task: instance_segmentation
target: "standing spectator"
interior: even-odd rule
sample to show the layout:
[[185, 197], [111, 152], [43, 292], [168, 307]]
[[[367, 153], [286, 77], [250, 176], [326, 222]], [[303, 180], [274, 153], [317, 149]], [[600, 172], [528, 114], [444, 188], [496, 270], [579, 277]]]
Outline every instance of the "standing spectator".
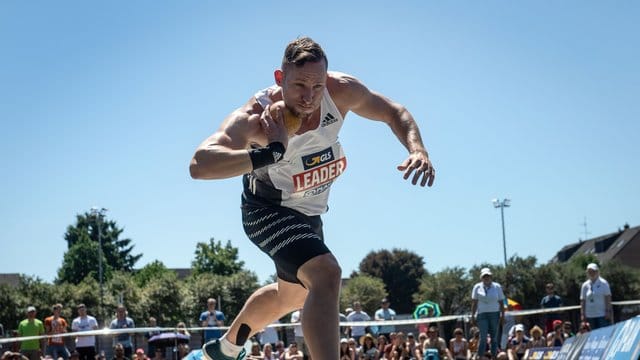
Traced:
[[[553, 283], [547, 283], [545, 287], [546, 291], [546, 296], [543, 297], [540, 303], [542, 309], [547, 309], [557, 308], [563, 306], [563, 301], [561, 297], [555, 293], [555, 287]], [[545, 324], [545, 330], [547, 333], [553, 331], [553, 320], [560, 320], [560, 312], [550, 312], [544, 314]]]
[[611, 293], [609, 285], [607, 281], [599, 276], [599, 269], [598, 265], [594, 263], [590, 263], [587, 267], [587, 275], [588, 279], [582, 285], [580, 298], [581, 302], [581, 321], [588, 321], [592, 330], [610, 325], [613, 320], [613, 311], [611, 303]]
[[530, 348], [538, 348], [545, 347], [547, 346], [547, 342], [543, 335], [543, 331], [539, 326], [535, 325], [530, 331], [530, 340], [528, 344], [529, 349]]
[[[348, 322], [353, 322], [370, 321], [370, 317], [366, 312], [362, 311], [362, 307], [360, 302], [356, 301], [354, 304], [354, 311], [347, 315]], [[351, 326], [351, 336], [356, 340], [354, 341], [359, 342], [361, 337], [365, 335], [365, 330], [366, 326]]]
[[[71, 327], [73, 332], [79, 332], [97, 330], [98, 326], [97, 320], [92, 316], [87, 314], [87, 310], [85, 304], [79, 304], [77, 307], [78, 317], [72, 320], [72, 325]], [[78, 352], [80, 360], [95, 360], [96, 353], [95, 344], [95, 336], [77, 336], [75, 341], [76, 351]]]
[[465, 359], [465, 360], [470, 358], [469, 348], [467, 340], [464, 338], [464, 334], [462, 328], [456, 328], [454, 331], [454, 337], [450, 340], [449, 345], [449, 349], [454, 359], [459, 360]]
[[[257, 337], [262, 345], [269, 344], [273, 347], [279, 339], [279, 328], [275, 327], [265, 327], [263, 331], [257, 334]], [[276, 325], [280, 324], [280, 320], [275, 320], [271, 325]]]
[[471, 313], [473, 323], [477, 322], [480, 332], [480, 342], [478, 348], [478, 355], [484, 355], [486, 351], [486, 343], [484, 340], [490, 334], [491, 342], [491, 353], [495, 358], [498, 348], [498, 328], [500, 323], [504, 321], [504, 305], [503, 307], [504, 295], [501, 286], [496, 282], [492, 282], [492, 274], [489, 268], [482, 268], [480, 274], [481, 282], [474, 285], [472, 292], [472, 306]]
[[[387, 298], [383, 298], [381, 302], [381, 308], [376, 311], [374, 315], [374, 319], [378, 321], [385, 320], [383, 321], [395, 320], [396, 312], [390, 308], [390, 302]], [[390, 333], [395, 331], [395, 325], [380, 325], [378, 330], [378, 334], [384, 335], [388, 340]]]
[[51, 356], [55, 359], [63, 358], [65, 360], [69, 360], [69, 352], [64, 343], [64, 338], [56, 335], [62, 334], [67, 332], [68, 324], [64, 318], [60, 316], [62, 309], [62, 304], [55, 304], [52, 308], [53, 314], [44, 320], [45, 333], [48, 335], [53, 336], [48, 339], [47, 354]]
[[[42, 321], [36, 319], [36, 308], [30, 305], [27, 309], [27, 318], [20, 322], [18, 328], [18, 336], [22, 337], [29, 336], [40, 336], [45, 334], [45, 330]], [[42, 340], [27, 340], [20, 343], [20, 352], [31, 360], [40, 360], [42, 353]]]
[[302, 352], [308, 354], [304, 337], [304, 335], [301, 323], [302, 321], [302, 313], [300, 308], [292, 313], [290, 321], [292, 324], [296, 324], [294, 327], [294, 334], [296, 345]]
[[[159, 327], [157, 330], [152, 330], [144, 333], [144, 337], [147, 341], [147, 352], [150, 356], [154, 356], [156, 353], [156, 345], [149, 341], [152, 337], [161, 334]], [[153, 328], [157, 328], [157, 319], [154, 317], [149, 317], [148, 322], [148, 327]], [[159, 346], [158, 350], [164, 353], [164, 348]]]
[[[134, 322], [131, 318], [127, 316], [127, 312], [126, 308], [123, 304], [119, 304], [116, 310], [116, 318], [111, 322], [110, 327], [112, 329], [131, 329], [135, 328]], [[133, 353], [133, 344], [132, 342], [131, 333], [123, 333], [118, 335], [114, 339], [114, 345], [121, 344], [124, 352], [124, 356], [130, 359]]]
[[225, 317], [222, 311], [216, 310], [217, 301], [213, 298], [209, 298], [207, 301], [207, 311], [202, 312], [199, 319], [202, 327], [208, 327], [213, 329], [206, 329], [204, 332], [204, 342], [206, 343], [214, 339], [218, 339], [222, 336], [222, 332], [218, 328], [224, 326]]
[[523, 324], [517, 324], [515, 327], [515, 336], [509, 341], [508, 350], [509, 359], [515, 359], [519, 360], [523, 358], [528, 347], [529, 339], [525, 335], [524, 328]]

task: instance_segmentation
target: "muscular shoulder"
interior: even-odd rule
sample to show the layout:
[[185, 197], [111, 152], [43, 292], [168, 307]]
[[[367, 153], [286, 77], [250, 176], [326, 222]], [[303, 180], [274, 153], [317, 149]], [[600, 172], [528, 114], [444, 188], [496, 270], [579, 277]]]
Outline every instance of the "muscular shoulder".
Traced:
[[352, 75], [340, 72], [332, 71], [328, 73], [327, 88], [334, 102], [340, 109], [346, 112], [358, 106], [366, 97], [370, 92], [368, 88], [358, 79]]

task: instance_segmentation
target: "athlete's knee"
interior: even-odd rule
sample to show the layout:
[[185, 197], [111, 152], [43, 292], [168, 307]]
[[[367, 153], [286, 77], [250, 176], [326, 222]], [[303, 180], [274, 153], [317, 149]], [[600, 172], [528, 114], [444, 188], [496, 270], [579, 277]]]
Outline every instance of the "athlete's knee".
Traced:
[[310, 290], [315, 287], [324, 288], [334, 288], [338, 289], [340, 284], [342, 272], [341, 268], [334, 256], [330, 253], [318, 256], [317, 256], [305, 263], [298, 271], [298, 277], [305, 287]]

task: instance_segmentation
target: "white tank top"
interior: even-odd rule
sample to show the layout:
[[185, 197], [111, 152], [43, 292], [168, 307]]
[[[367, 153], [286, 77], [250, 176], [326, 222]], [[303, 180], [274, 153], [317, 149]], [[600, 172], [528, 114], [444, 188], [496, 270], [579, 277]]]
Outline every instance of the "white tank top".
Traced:
[[[326, 213], [330, 186], [346, 170], [347, 162], [343, 150], [338, 140], [338, 134], [343, 124], [344, 120], [330, 96], [328, 91], [325, 87], [320, 109], [320, 121], [317, 128], [289, 138], [288, 146], [283, 159], [276, 163], [256, 170], [247, 176], [245, 182], [246, 190], [261, 200], [294, 209], [310, 216]], [[258, 103], [264, 107], [273, 102], [268, 95], [278, 87], [274, 85], [257, 93], [255, 97]]]

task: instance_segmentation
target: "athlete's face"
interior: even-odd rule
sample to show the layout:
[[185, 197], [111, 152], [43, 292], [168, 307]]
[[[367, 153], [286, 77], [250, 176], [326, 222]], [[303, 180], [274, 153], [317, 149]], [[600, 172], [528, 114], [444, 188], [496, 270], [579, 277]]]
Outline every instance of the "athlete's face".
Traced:
[[319, 108], [326, 85], [327, 73], [325, 60], [315, 62], [307, 62], [301, 66], [297, 66], [293, 64], [286, 65], [284, 69], [275, 71], [274, 75], [277, 84], [282, 88], [284, 101], [287, 107], [296, 115], [300, 117], [306, 117], [310, 115]]

